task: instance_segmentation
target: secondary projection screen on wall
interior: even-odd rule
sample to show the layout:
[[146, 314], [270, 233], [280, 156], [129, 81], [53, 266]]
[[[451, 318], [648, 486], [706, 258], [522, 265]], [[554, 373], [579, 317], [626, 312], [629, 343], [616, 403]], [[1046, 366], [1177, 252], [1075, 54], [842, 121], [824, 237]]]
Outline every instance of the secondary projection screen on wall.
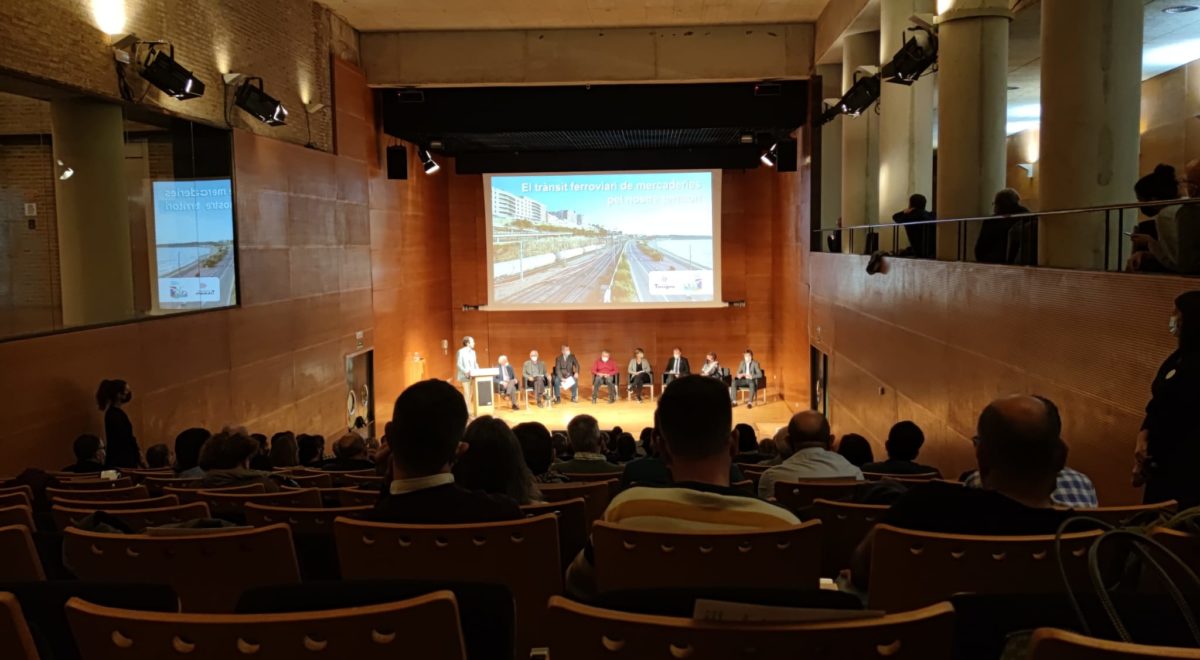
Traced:
[[622, 309], [652, 307], [723, 307], [720, 285], [720, 171], [710, 170], [680, 170], [502, 175], [484, 175], [489, 281], [488, 310], [539, 309]]
[[231, 179], [226, 178], [195, 180], [154, 180], [151, 187], [154, 214], [151, 226], [154, 255], [152, 267], [155, 273], [154, 304], [156, 310], [183, 310], [222, 307], [236, 305], [236, 252], [234, 242], [234, 223]]

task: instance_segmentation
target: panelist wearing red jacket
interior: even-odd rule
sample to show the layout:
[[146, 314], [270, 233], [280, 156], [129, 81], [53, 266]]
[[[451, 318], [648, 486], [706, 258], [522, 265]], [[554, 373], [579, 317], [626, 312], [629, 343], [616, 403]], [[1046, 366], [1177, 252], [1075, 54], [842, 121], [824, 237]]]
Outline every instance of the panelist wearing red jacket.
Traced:
[[600, 386], [607, 385], [609, 394], [609, 404], [614, 403], [616, 398], [618, 371], [617, 365], [611, 358], [609, 351], [605, 350], [601, 352], [601, 357], [594, 362], [592, 367], [593, 379], [592, 401], [595, 405]]

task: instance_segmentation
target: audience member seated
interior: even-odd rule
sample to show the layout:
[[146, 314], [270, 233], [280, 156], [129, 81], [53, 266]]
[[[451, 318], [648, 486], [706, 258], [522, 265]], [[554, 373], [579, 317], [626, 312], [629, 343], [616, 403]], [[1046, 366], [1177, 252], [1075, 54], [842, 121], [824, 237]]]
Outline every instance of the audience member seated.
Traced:
[[558, 471], [568, 475], [574, 473], [617, 473], [621, 471], [621, 467], [608, 461], [602, 452], [601, 434], [597, 420], [589, 415], [578, 415], [569, 422], [567, 432], [573, 452], [573, 458], [557, 465]]
[[915, 462], [924, 443], [925, 437], [920, 427], [911, 421], [906, 420], [897, 423], [890, 429], [885, 446], [888, 456], [886, 461], [870, 463], [862, 467], [864, 472], [897, 475], [928, 474], [936, 473], [940, 479], [940, 471], [936, 468]]
[[[914, 486], [883, 515], [878, 522], [912, 530], [942, 533], [988, 535], [1054, 534], [1061, 522], [1073, 514], [1055, 507], [1050, 495], [1055, 490], [1056, 476], [1063, 467], [1066, 453], [1060, 438], [1061, 420], [1056, 406], [1049, 400], [1033, 396], [1015, 395], [993, 401], [983, 411], [978, 420], [975, 451], [983, 488], [972, 489], [935, 481]], [[868, 536], [856, 552], [852, 574], [854, 584], [865, 590], [868, 580], [872, 536]]]
[[[1036, 235], [1036, 223], [1031, 232], [1021, 219], [993, 218], [982, 222], [975, 248], [976, 261], [983, 263], [1019, 263], [1014, 259], [1020, 259], [1022, 264], [1029, 254], [1036, 255], [1036, 245], [1020, 242], [1026, 239], [1033, 240]], [[1020, 195], [1012, 188], [1005, 188], [996, 193], [993, 202], [993, 214], [998, 216], [1029, 213], [1029, 209], [1020, 204]], [[1015, 227], [1018, 240], [1013, 244], [1009, 244]]]
[[335, 458], [326, 462], [321, 466], [321, 470], [340, 471], [369, 470], [375, 467], [374, 463], [368, 458], [368, 450], [366, 441], [358, 433], [346, 433], [334, 443], [333, 450]]
[[862, 471], [841, 455], [831, 450], [833, 438], [828, 420], [818, 412], [809, 410], [797, 413], [791, 418], [786, 431], [786, 442], [793, 453], [778, 465], [767, 469], [762, 475], [759, 482], [759, 496], [763, 498], [774, 497], [775, 482], [794, 482], [806, 480], [837, 479], [850, 479], [863, 480]]
[[298, 456], [300, 465], [312, 468], [320, 468], [324, 461], [325, 447], [326, 442], [324, 436], [319, 435], [299, 434], [296, 438], [298, 449]]
[[457, 484], [466, 489], [505, 496], [522, 505], [534, 503], [541, 500], [541, 495], [534, 483], [534, 479], [524, 460], [521, 445], [513, 432], [503, 420], [489, 416], [483, 416], [476, 419], [467, 426], [463, 442], [466, 447], [453, 466], [452, 473]]
[[641, 456], [653, 456], [653, 432], [654, 430], [652, 426], [648, 426], [643, 428], [639, 435], [639, 448]]
[[[1191, 273], [1200, 272], [1200, 245], [1196, 244], [1200, 237], [1192, 224], [1183, 221], [1195, 217], [1195, 212], [1177, 204], [1167, 205], [1145, 205], [1141, 210], [1148, 219], [1140, 223], [1131, 237], [1133, 248], [1128, 268], [1133, 271]], [[1140, 178], [1135, 186], [1135, 193], [1139, 202], [1163, 201], [1177, 199], [1179, 194], [1175, 171], [1171, 165], [1159, 164], [1152, 173]], [[1200, 172], [1189, 170], [1189, 181], [1194, 177], [1200, 181]], [[1200, 169], [1200, 162], [1195, 161], [1188, 166]]]
[[573, 459], [573, 452], [569, 438], [565, 432], [559, 431], [552, 434], [552, 442], [554, 449], [557, 462], [564, 462]]
[[791, 456], [793, 452], [791, 447], [787, 441], [787, 427], [785, 426], [777, 429], [774, 435], [769, 439], [774, 449], [769, 457], [759, 462], [760, 465], [769, 466], [779, 465], [785, 460]]
[[[676, 480], [670, 487], [633, 487], [616, 496], [605, 511], [603, 520], [631, 528], [655, 531], [727, 531], [780, 529], [798, 524], [799, 520], [789, 511], [758, 499], [731, 485], [729, 475], [738, 447], [738, 440], [732, 428], [732, 410], [727, 406], [728, 392], [720, 381], [696, 375], [679, 378], [659, 398], [655, 415], [655, 429], [662, 460], [669, 466]], [[567, 590], [572, 596], [585, 598], [594, 592], [593, 556], [589, 545], [574, 561], [567, 571]]]
[[755, 428], [751, 424], [740, 423], [735, 426], [738, 436], [739, 443], [737, 456], [735, 458], [735, 462], [740, 463], [757, 463], [767, 458], [761, 453]]
[[200, 451], [199, 465], [205, 471], [199, 485], [208, 488], [219, 488], [261, 483], [267, 492], [279, 492], [278, 483], [271, 478], [271, 473], [249, 469], [249, 462], [258, 450], [258, 444], [242, 430], [228, 428], [208, 439]]
[[778, 446], [775, 439], [773, 437], [762, 439], [759, 443], [759, 452], [763, 459], [757, 463], [767, 462], [776, 459], [779, 455]]
[[179, 478], [196, 478], [204, 476], [204, 470], [199, 465], [199, 457], [203, 446], [212, 435], [206, 428], [193, 427], [183, 431], [176, 436], [175, 443], [175, 470]]
[[370, 516], [374, 521], [413, 524], [458, 524], [522, 519], [523, 515], [517, 503], [509, 497], [470, 491], [456, 484], [451, 465], [459, 452], [468, 419], [467, 407], [461, 392], [451, 384], [440, 380], [426, 380], [409, 386], [395, 401], [391, 426], [387, 433], [393, 479], [380, 498]]
[[622, 432], [616, 436], [615, 444], [615, 451], [608, 457], [611, 462], [622, 465], [631, 461], [638, 457], [637, 448], [637, 443], [631, 433]]
[[921, 194], [912, 194], [909, 199], [909, 203], [907, 208], [893, 215], [893, 222], [900, 224], [906, 224], [904, 228], [910, 245], [900, 256], [913, 256], [919, 258], [936, 258], [936, 225], [928, 224], [907, 225], [907, 223], [931, 221], [935, 219], [934, 214], [926, 210], [927, 204], [927, 198]]
[[170, 449], [165, 443], [158, 443], [146, 449], [145, 454], [146, 464], [148, 468], [165, 468], [170, 466], [175, 462]]
[[257, 453], [252, 457], [250, 465], [251, 469], [266, 471], [271, 471], [273, 467], [269, 455], [267, 436], [261, 433], [255, 433], [250, 435], [258, 444], [259, 448]]
[[[1064, 465], [1070, 450], [1064, 441], [1060, 447], [1064, 453], [1062, 460], [1064, 467], [1057, 473], [1055, 488], [1051, 495], [1052, 502], [1059, 506], [1074, 508], [1095, 508], [1099, 506], [1098, 497], [1094, 486], [1089, 477], [1078, 471]], [[963, 475], [962, 480], [967, 488], [983, 488], [979, 471], [975, 470]]]
[[296, 437], [291, 431], [277, 432], [272, 436], [269, 457], [272, 466], [276, 468], [285, 468], [300, 466], [299, 451]]
[[76, 438], [73, 444], [73, 451], [76, 462], [61, 469], [62, 472], [81, 473], [97, 473], [106, 469], [104, 464], [105, 458], [105, 446], [98, 436], [90, 434], [82, 434]]
[[570, 480], [557, 470], [551, 434], [543, 424], [536, 422], [528, 422], [516, 425], [512, 430], [521, 446], [524, 462], [532, 474], [536, 483], [563, 483]]
[[863, 435], [851, 433], [843, 435], [837, 445], [837, 452], [853, 465], [861, 469], [865, 465], [874, 461], [873, 449], [868, 441]]
[[[649, 440], [650, 445], [647, 452], [647, 456], [632, 461], [625, 465], [620, 476], [619, 484], [622, 490], [635, 486], [662, 486], [671, 485], [673, 481], [673, 475], [659, 447], [661, 443], [661, 438], [655, 438], [651, 427], [652, 436]], [[746, 478], [736, 463], [731, 462], [729, 478], [730, 483], [740, 482]], [[736, 436], [738, 432], [736, 428], [733, 431]]]

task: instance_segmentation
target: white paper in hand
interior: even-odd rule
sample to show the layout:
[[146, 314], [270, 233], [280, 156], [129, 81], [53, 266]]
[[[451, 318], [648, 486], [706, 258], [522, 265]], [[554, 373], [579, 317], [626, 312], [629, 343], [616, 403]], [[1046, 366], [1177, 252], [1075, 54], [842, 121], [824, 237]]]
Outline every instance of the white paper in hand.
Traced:
[[570, 376], [561, 381], [561, 390], [569, 390], [575, 385], [576, 381], [575, 377]]

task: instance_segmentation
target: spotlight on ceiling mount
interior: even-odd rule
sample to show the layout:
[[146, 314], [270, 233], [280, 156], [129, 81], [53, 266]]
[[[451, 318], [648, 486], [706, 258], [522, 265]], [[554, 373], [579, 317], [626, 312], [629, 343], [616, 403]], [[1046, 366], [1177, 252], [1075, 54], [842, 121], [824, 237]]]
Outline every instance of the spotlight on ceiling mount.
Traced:
[[880, 75], [874, 72], [874, 67], [861, 67], [855, 74], [855, 82], [847, 92], [833, 105], [826, 109], [822, 116], [822, 123], [827, 123], [842, 114], [852, 117], [856, 117], [871, 106], [879, 96], [881, 84]]
[[760, 156], [760, 161], [765, 165], [769, 167], [775, 167], [778, 162], [778, 156], [777, 152], [778, 144], [771, 144], [771, 147], [763, 152]]
[[[140, 73], [143, 79], [170, 96], [179, 100], [184, 100], [201, 97], [205, 92], [205, 84], [175, 60], [173, 44], [150, 41]], [[165, 45], [166, 51], [160, 48]]]
[[908, 28], [911, 34], [900, 49], [882, 69], [881, 76], [883, 81], [905, 85], [911, 85], [918, 80], [923, 73], [937, 62], [938, 42], [936, 34], [931, 30], [922, 26]]
[[421, 148], [418, 153], [420, 159], [423, 165], [423, 168], [426, 175], [431, 175], [440, 170], [440, 166], [436, 162], [427, 148]]
[[[286, 109], [281, 102], [267, 94], [263, 88], [263, 81], [261, 77], [246, 77], [238, 87], [235, 96], [234, 104], [246, 112], [267, 125], [276, 126], [285, 124], [288, 114]], [[257, 86], [253, 83], [257, 82]]]

